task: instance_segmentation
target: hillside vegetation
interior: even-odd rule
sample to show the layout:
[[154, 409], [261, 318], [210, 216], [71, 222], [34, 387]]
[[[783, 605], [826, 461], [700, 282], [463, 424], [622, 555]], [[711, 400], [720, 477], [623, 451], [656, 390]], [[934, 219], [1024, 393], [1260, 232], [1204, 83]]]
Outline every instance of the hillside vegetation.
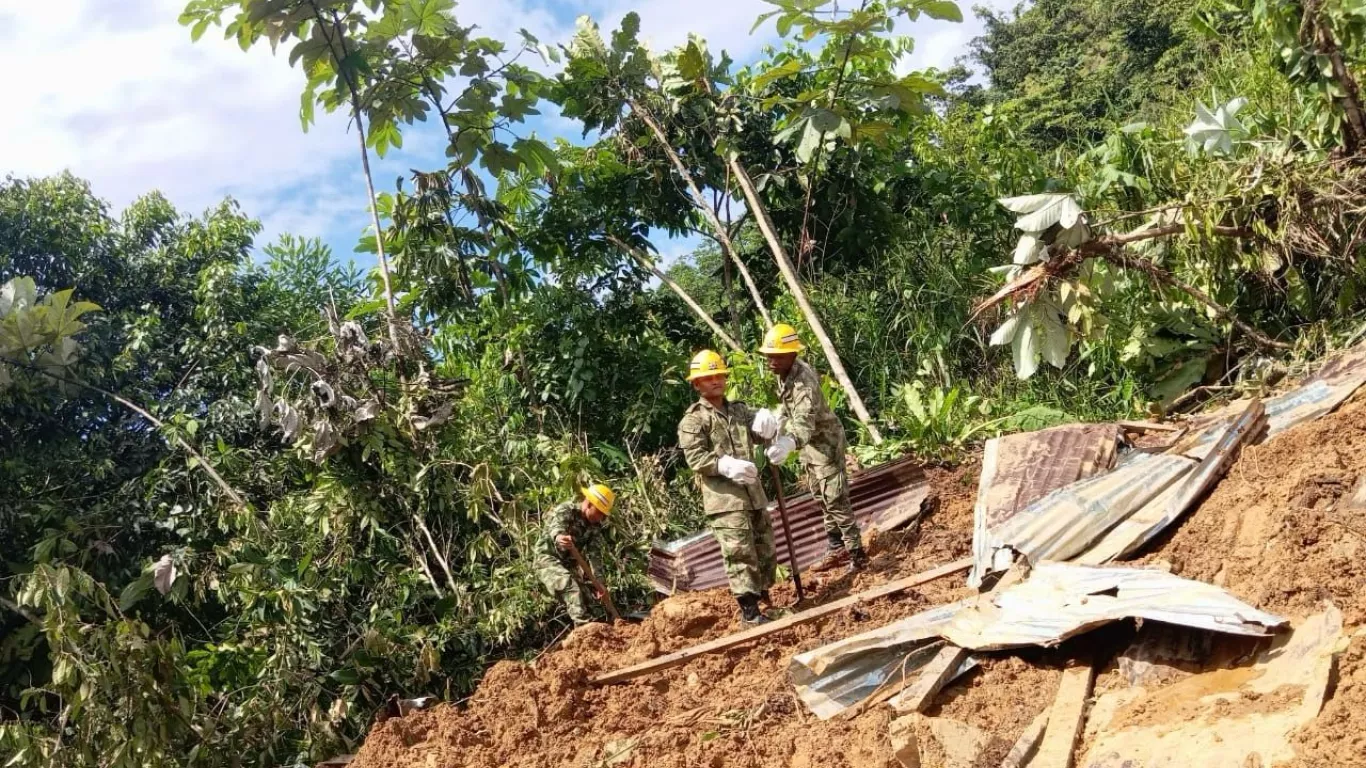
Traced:
[[[305, 129], [318, 108], [350, 116], [373, 219], [359, 246], [376, 268], [358, 273], [315, 240], [258, 241], [259, 224], [232, 201], [192, 216], [154, 192], [115, 213], [78, 178], [4, 179], [0, 192], [0, 757], [18, 766], [291, 766], [353, 750], [390, 693], [461, 699], [495, 659], [535, 655], [569, 625], [535, 580], [526, 548], [541, 514], [587, 479], [607, 479], [623, 499], [596, 560], [622, 604], [646, 604], [649, 543], [700, 529], [698, 497], [674, 444], [674, 425], [694, 395], [683, 380], [691, 353], [710, 346], [730, 355], [734, 393], [757, 403], [776, 399], [753, 352], [768, 319], [796, 323], [865, 464], [911, 453], [928, 462], [952, 461], [985, 436], [1079, 419], [1149, 417], [1268, 384], [1355, 337], [1366, 319], [1365, 125], [1356, 75], [1366, 50], [1366, 6], [1347, 0], [1042, 0], [986, 19], [986, 30], [952, 71], [905, 72], [907, 22], [972, 12], [946, 0], [777, 0], [762, 23], [783, 41], [742, 66], [697, 38], [672, 51], [647, 50], [632, 13], [613, 31], [583, 19], [572, 41], [493, 40], [462, 24], [452, 0], [193, 0], [180, 19], [202, 46], [274, 46], [299, 69]], [[446, 134], [448, 164], [415, 172], [396, 188], [371, 180], [369, 162], [417, 132]], [[584, 130], [579, 142], [537, 138], [526, 121], [555, 111]], [[683, 261], [659, 267], [657, 249], [684, 235], [705, 243]]]

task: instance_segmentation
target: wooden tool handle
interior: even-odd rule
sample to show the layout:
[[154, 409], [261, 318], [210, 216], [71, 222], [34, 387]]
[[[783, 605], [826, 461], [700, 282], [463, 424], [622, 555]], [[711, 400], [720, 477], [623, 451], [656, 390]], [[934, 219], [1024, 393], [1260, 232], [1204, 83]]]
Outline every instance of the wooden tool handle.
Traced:
[[615, 621], [622, 621], [621, 617], [611, 599], [610, 594], [605, 587], [598, 579], [575, 545], [572, 541], [568, 548], [585, 578], [589, 579], [601, 595], [601, 601], [611, 618]]

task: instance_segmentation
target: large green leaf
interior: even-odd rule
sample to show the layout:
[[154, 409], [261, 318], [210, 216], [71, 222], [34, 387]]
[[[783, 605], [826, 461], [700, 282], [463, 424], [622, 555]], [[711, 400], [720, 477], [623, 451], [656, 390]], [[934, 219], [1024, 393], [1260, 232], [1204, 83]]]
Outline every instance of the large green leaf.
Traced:
[[417, 34], [431, 36], [439, 36], [445, 32], [447, 13], [455, 7], [455, 0], [408, 0], [403, 7], [403, 18], [413, 32]]

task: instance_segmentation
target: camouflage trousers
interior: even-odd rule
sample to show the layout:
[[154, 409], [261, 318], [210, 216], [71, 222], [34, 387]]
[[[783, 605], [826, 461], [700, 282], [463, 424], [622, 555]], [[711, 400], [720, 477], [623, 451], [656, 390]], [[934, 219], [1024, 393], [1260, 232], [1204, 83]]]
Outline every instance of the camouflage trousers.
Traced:
[[535, 559], [536, 574], [549, 593], [563, 604], [575, 625], [587, 624], [593, 620], [589, 607], [587, 587], [577, 575], [562, 563], [550, 558], [542, 556]]
[[773, 529], [766, 510], [759, 509], [727, 512], [709, 518], [709, 526], [719, 544], [731, 591], [736, 595], [757, 595], [769, 589], [775, 581], [777, 564]]
[[847, 474], [843, 466], [818, 465], [813, 463], [804, 467], [810, 476], [813, 493], [822, 502], [823, 520], [830, 549], [843, 548], [852, 553], [862, 551], [861, 531], [850, 502]]

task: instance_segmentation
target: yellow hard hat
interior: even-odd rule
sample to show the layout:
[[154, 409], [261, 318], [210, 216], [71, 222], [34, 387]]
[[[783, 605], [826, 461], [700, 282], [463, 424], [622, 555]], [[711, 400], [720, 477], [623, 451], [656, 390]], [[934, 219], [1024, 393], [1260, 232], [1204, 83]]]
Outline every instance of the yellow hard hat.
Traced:
[[615, 494], [606, 484], [595, 484], [579, 489], [584, 497], [594, 507], [605, 515], [610, 514], [615, 502]]
[[687, 380], [690, 381], [716, 375], [724, 375], [729, 373], [724, 359], [717, 352], [708, 349], [699, 352], [691, 359]]
[[778, 323], [768, 330], [765, 335], [760, 350], [762, 354], [770, 355], [779, 354], [796, 353], [805, 349], [794, 327], [784, 323]]

